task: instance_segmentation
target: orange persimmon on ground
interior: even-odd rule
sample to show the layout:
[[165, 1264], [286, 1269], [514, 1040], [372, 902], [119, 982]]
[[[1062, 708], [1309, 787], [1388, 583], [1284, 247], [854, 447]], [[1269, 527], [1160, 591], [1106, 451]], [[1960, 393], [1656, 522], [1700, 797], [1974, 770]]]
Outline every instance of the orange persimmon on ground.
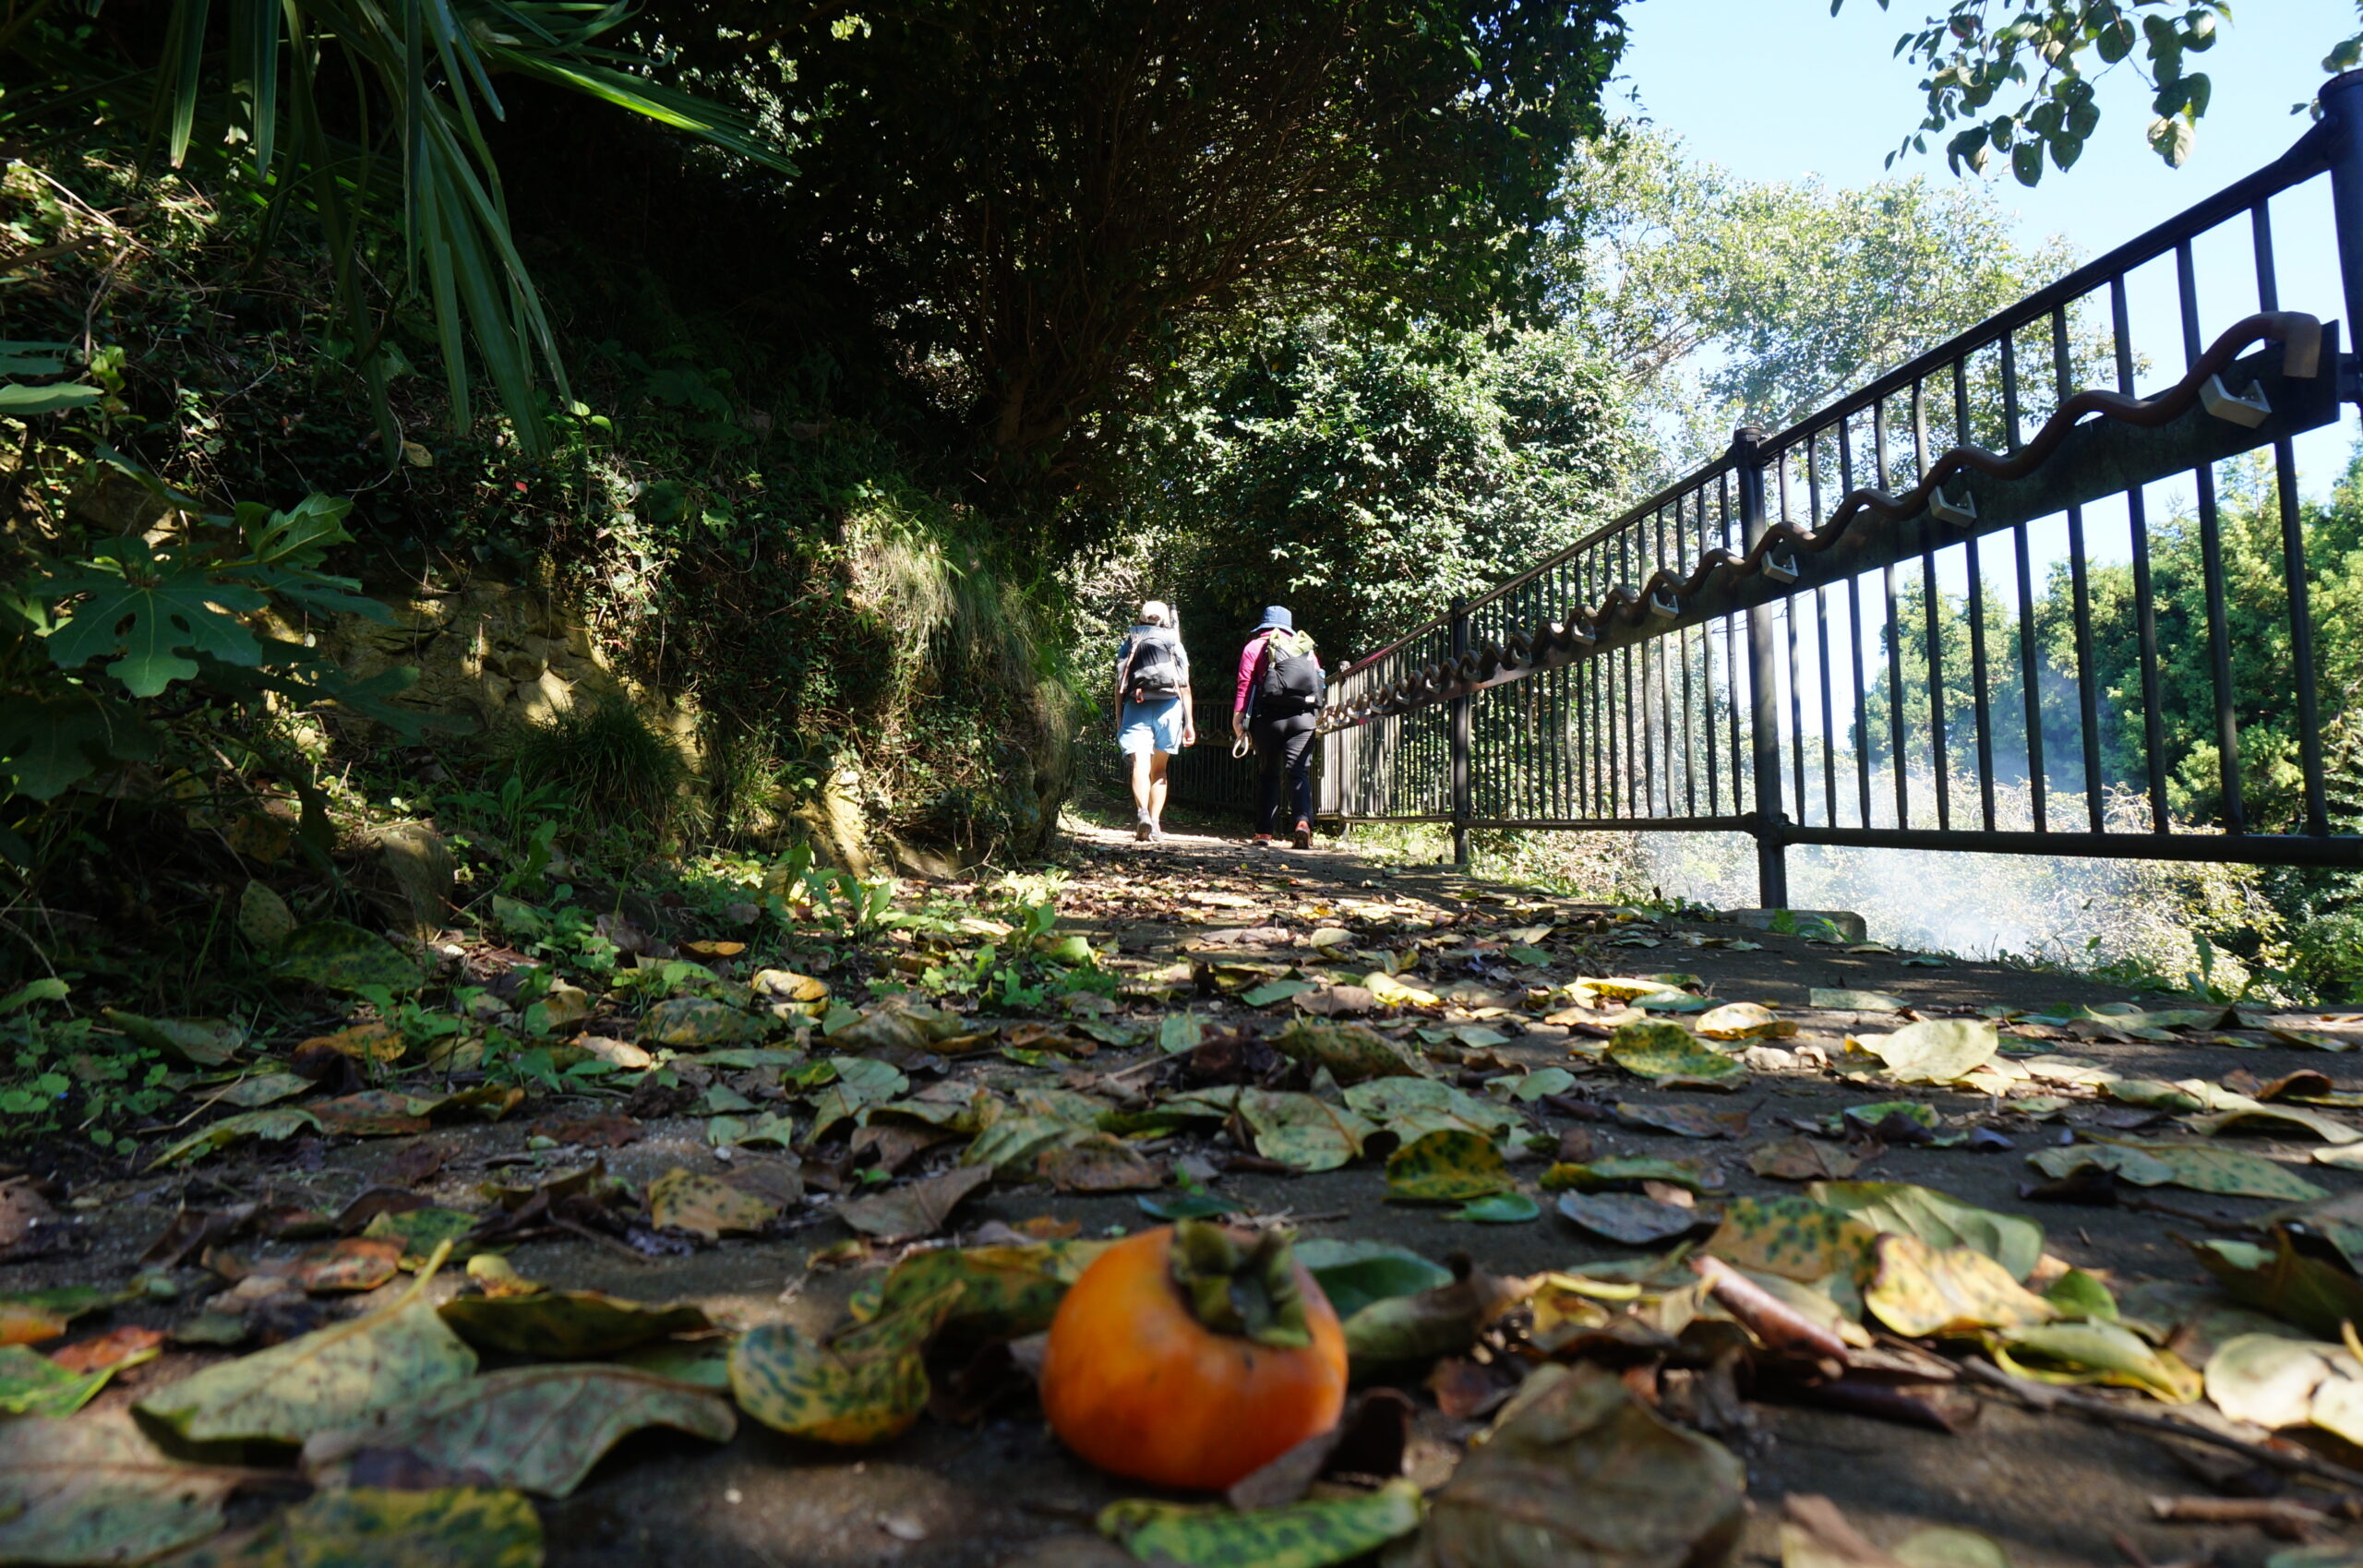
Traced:
[[1334, 1427], [1343, 1408], [1349, 1361], [1337, 1317], [1318, 1286], [1277, 1233], [1249, 1239], [1206, 1223], [1183, 1221], [1181, 1229], [1163, 1227], [1118, 1242], [1102, 1253], [1067, 1292], [1050, 1331], [1040, 1381], [1043, 1404], [1055, 1432], [1078, 1454], [1107, 1471], [1178, 1489], [1222, 1490], [1304, 1440]]

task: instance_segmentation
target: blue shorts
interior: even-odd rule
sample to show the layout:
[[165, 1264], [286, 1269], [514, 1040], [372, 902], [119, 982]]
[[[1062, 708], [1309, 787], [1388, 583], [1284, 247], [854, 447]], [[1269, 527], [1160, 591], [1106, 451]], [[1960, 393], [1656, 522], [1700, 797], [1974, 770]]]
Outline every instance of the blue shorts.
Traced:
[[1172, 754], [1181, 750], [1183, 727], [1182, 705], [1178, 696], [1142, 703], [1127, 701], [1122, 707], [1119, 738], [1120, 753], [1128, 756], [1151, 752]]

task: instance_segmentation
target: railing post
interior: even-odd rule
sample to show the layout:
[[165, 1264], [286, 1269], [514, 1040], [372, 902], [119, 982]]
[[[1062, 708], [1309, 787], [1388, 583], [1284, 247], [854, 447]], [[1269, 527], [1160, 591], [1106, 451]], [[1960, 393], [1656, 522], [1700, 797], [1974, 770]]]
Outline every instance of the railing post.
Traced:
[[2328, 150], [2329, 173], [2346, 317], [2345, 340], [2354, 345], [2358, 331], [2363, 331], [2363, 69], [2333, 77], [2321, 90], [2319, 101], [2332, 136]]
[[[1465, 693], [1451, 700], [1449, 739], [1453, 856], [1456, 866], [1465, 868], [1469, 865], [1468, 825], [1471, 813], [1470, 750], [1471, 726], [1470, 698]], [[1466, 599], [1455, 596], [1450, 604], [1450, 653], [1456, 664], [1469, 652], [1469, 632]]]
[[[1778, 701], [1778, 676], [1775, 663], [1776, 638], [1772, 605], [1752, 606], [1747, 613], [1747, 643], [1751, 717], [1755, 827], [1760, 904], [1767, 909], [1786, 908], [1790, 902], [1787, 889]], [[1764, 466], [1759, 449], [1766, 433], [1752, 426], [1736, 429], [1730, 453], [1735, 466], [1739, 508], [1745, 546], [1752, 549], [1768, 529]]]

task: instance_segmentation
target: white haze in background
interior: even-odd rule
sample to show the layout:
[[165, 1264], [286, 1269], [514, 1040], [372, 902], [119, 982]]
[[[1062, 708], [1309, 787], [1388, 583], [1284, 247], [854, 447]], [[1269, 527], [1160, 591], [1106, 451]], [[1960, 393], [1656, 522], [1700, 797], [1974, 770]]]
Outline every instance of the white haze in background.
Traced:
[[[2200, 918], [2216, 931], [2247, 927], [2273, 936], [2278, 922], [2250, 868], [1946, 852], [1792, 846], [1788, 853], [1789, 904], [1799, 909], [1851, 910], [1864, 916], [1871, 938], [1898, 947], [1985, 958], [2012, 957], [2088, 967], [2133, 964], [2177, 980], [2202, 968], [2201, 949], [2191, 926]], [[1744, 834], [1639, 834], [1637, 848], [1647, 880], [1664, 892], [1723, 909], [1759, 904], [1754, 845]], [[2022, 785], [1997, 787], [1997, 827], [2006, 831], [2032, 827], [2031, 796]], [[2114, 796], [2105, 809], [2112, 831], [2146, 829], [2146, 802]], [[2085, 825], [2082, 796], [2054, 791], [2046, 801], [2051, 824]], [[1980, 826], [1980, 803], [1973, 788], [1956, 795], [1952, 808], [1955, 827]], [[2218, 951], [2212, 979], [2236, 987], [2248, 977], [2237, 963]], [[1926, 780], [1913, 779], [1914, 800], [1931, 800]], [[1892, 802], [1892, 789], [1880, 785], [1873, 798]]]

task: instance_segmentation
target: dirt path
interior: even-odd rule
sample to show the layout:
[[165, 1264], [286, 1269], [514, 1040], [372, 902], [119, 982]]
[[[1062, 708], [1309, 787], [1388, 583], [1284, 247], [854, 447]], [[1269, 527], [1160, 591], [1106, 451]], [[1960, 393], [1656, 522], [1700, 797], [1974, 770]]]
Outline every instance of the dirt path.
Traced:
[[[1111, 999], [1044, 1006], [1031, 1036], [1024, 1015], [976, 1019], [1022, 1053], [1045, 1038], [1096, 1049], [1064, 1059], [885, 1050], [915, 1086], [946, 1099], [1058, 1088], [1137, 1107], [1191, 1085], [1154, 1031], [1186, 1012], [1204, 1036], [1271, 1036], [1304, 1001], [1221, 995], [1299, 974], [1325, 987], [1386, 966], [1432, 999], [1373, 1020], [1443, 1080], [1490, 1099], [1484, 1083], [1556, 1067], [1573, 1079], [1513, 1106], [1536, 1141], [1510, 1169], [1543, 1211], [1527, 1223], [1469, 1224], [1445, 1207], [1388, 1203], [1381, 1158], [1295, 1175], [1208, 1123], [1157, 1133], [1141, 1146], [1159, 1170], [1194, 1173], [1247, 1217], [1286, 1217], [1304, 1237], [1388, 1240], [1438, 1260], [1464, 1252], [1495, 1275], [1533, 1275], [1661, 1251], [1611, 1243], [1562, 1217], [1537, 1181], [1553, 1161], [1645, 1155], [1703, 1165], [1705, 1213], [1732, 1199], [1796, 1197], [1800, 1183], [1754, 1174], [1750, 1156], [1868, 1103], [1913, 1100], [1937, 1113], [1937, 1147], [1902, 1118], [1821, 1146], [1862, 1159], [1853, 1179], [1911, 1183], [2040, 1223], [2052, 1258], [2096, 1276], [2195, 1362], [2238, 1321], [2208, 1318], [2208, 1279], [2179, 1238], [2244, 1237], [2272, 1202], [2125, 1184], [2083, 1204], [2028, 1201], [2029, 1154], [2085, 1137], [2186, 1136], [2164, 1111], [2096, 1092], [2091, 1078], [2213, 1083], [2248, 1092], [2299, 1069], [2327, 1072], [2334, 1092], [2363, 1089], [2349, 1057], [2285, 1044], [2275, 1027], [2348, 1046], [2363, 1043], [2363, 1020], [2249, 1016], [2130, 1037], [2092, 1009], [2183, 1005], [1993, 964], [1929, 962], [1690, 919], [1649, 918], [1482, 884], [1441, 869], [1381, 868], [1339, 847], [1258, 855], [1236, 842], [1182, 833], [1154, 846], [1080, 825], [1066, 846], [1057, 935], [1086, 938], [1122, 985]], [[734, 1084], [751, 1113], [774, 1100], [810, 1128], [778, 1077], [716, 1068], [667, 1094], [534, 1103], [492, 1125], [439, 1125], [423, 1134], [245, 1144], [192, 1168], [124, 1177], [19, 1159], [70, 1226], [65, 1244], [0, 1266], [0, 1292], [126, 1281], [181, 1207], [216, 1213], [240, 1203], [332, 1215], [373, 1186], [481, 1214], [487, 1181], [520, 1187], [596, 1158], [637, 1193], [678, 1168], [787, 1202], [758, 1234], [696, 1242], [642, 1225], [533, 1231], [508, 1254], [516, 1272], [552, 1287], [696, 1304], [726, 1326], [784, 1322], [822, 1335], [908, 1246], [862, 1244], [836, 1211], [865, 1190], [842, 1145], [715, 1148], [700, 1095]], [[747, 1418], [720, 1447], [656, 1429], [626, 1439], [571, 1497], [539, 1503], [550, 1563], [776, 1568], [780, 1565], [1070, 1563], [1130, 1561], [1089, 1534], [1097, 1511], [1139, 1490], [1071, 1459], [1048, 1432], [1025, 1381], [1000, 1363], [939, 1383], [936, 1408], [901, 1439], [866, 1450], [795, 1441]], [[1882, 1544], [1932, 1522], [1985, 1532], [2021, 1566], [2119, 1561], [2118, 1538], [2153, 1562], [2262, 1562], [2273, 1545], [2255, 1526], [2153, 1523], [2148, 1499], [2214, 1490], [2148, 1435], [1959, 1388], [1922, 1390], [1957, 1418], [1953, 1433], [1758, 1397], [1709, 1423], [1745, 1463], [1751, 1507], [1743, 1559], [1778, 1562], [1781, 1499], [1823, 1493]], [[1745, 1045], [1745, 1083], [1731, 1093], [1657, 1086], [1601, 1059], [1623, 1004], [1568, 1010], [1571, 980], [1662, 975], [1716, 1002], [1759, 1002], [1795, 1032]], [[2005, 1059], [2027, 1066], [2081, 1061], [2096, 1070], [1971, 1088], [1893, 1085], [1845, 1037], [1887, 1033], [1909, 1014], [1816, 1005], [1816, 990], [1885, 993], [1925, 1019], [2006, 1017]], [[1072, 1226], [1086, 1239], [1152, 1225], [1132, 1191], [1078, 1192], [1010, 1168], [959, 1206], [942, 1238], [970, 1243]], [[121, 1306], [68, 1337], [128, 1324], [185, 1330], [206, 1292], [320, 1244], [247, 1231], [191, 1253], [173, 1276], [183, 1296]], [[98, 1420], [234, 1352], [168, 1343], [158, 1359], [126, 1370], [76, 1420]], [[1414, 1373], [1413, 1476], [1440, 1482], [1484, 1416], [1448, 1417]], [[365, 1309], [402, 1290], [401, 1279], [357, 1298], [258, 1290], [265, 1339]], [[2308, 1162], [2316, 1140], [2217, 1139], [2344, 1196], [2363, 1192], [2363, 1175]], [[1647, 1125], [1665, 1114], [1728, 1113], [1716, 1137], [1680, 1136]], [[953, 1167], [960, 1143], [908, 1152], [900, 1182]], [[259, 1520], [302, 1489], [243, 1494], [233, 1520]], [[913, 944], [886, 940], [877, 973], [914, 975]], [[1149, 1031], [1132, 1047], [1093, 1043], [1077, 1023]], [[2153, 1415], [2168, 1407], [2129, 1390], [2100, 1396]], [[1649, 1384], [1673, 1409], [1690, 1372]], [[430, 1287], [438, 1299], [461, 1289], [457, 1268]], [[1310, 946], [1322, 928], [1346, 928], [1349, 941]], [[2222, 1424], [2204, 1403], [2180, 1413]]]

